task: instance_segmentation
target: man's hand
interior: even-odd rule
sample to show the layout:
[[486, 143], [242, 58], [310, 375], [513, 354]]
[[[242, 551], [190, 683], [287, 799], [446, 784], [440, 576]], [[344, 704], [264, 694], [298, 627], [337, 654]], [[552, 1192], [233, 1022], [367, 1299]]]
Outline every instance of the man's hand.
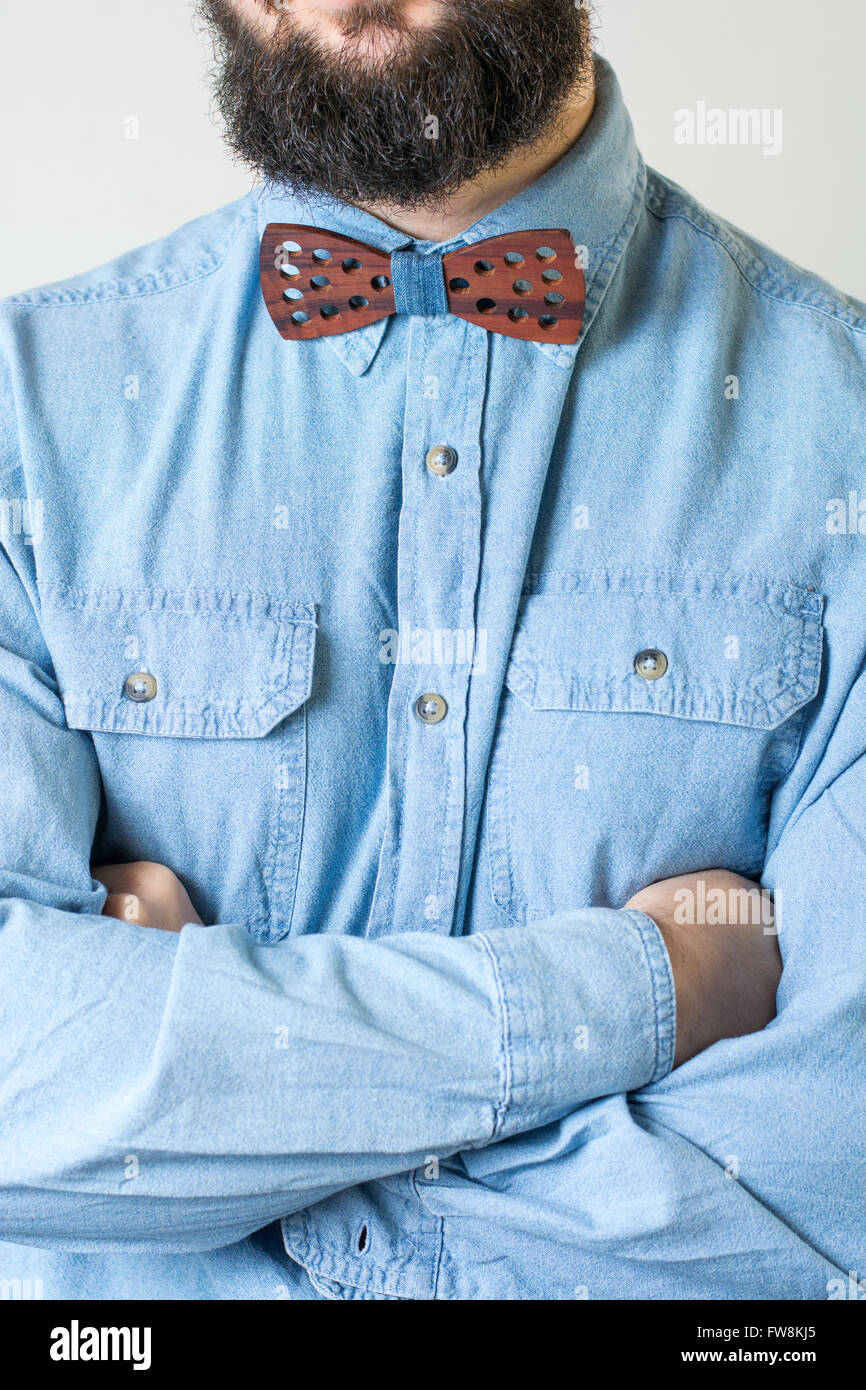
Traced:
[[[776, 994], [782, 967], [769, 901], [758, 884], [722, 869], [694, 875], [684, 875], [655, 883], [637, 893], [624, 906], [642, 911], [657, 923], [669, 952], [675, 983], [677, 1015], [676, 1068], [720, 1039], [761, 1031], [776, 1015]], [[712, 908], [703, 914], [708, 920], [701, 923], [700, 904]]]
[[148, 927], [177, 932], [187, 923], [202, 924], [183, 885], [171, 870], [160, 864], [143, 861], [133, 863], [102, 866], [92, 869], [92, 876], [109, 890], [103, 910], [104, 915]]

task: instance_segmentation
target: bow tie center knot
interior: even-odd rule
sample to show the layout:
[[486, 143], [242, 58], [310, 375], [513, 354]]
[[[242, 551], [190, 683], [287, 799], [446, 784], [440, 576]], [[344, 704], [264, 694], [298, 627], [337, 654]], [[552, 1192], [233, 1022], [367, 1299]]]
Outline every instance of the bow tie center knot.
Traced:
[[434, 252], [426, 255], [410, 250], [394, 251], [391, 256], [391, 274], [397, 313], [415, 315], [448, 314], [449, 308], [444, 276], [442, 256]]

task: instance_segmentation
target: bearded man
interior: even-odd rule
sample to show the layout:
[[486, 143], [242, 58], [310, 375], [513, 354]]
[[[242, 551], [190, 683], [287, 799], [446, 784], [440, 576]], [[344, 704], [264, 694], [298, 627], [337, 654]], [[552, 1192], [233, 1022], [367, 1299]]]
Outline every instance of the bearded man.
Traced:
[[41, 528], [6, 527], [0, 582], [0, 722], [6, 751], [1, 817], [0, 1273], [42, 1279], [45, 1297], [213, 1299], [825, 1298], [833, 1281], [866, 1264], [866, 1195], [852, 1156], [865, 1144], [866, 568], [854, 491], [863, 459], [864, 308], [713, 216], [642, 162], [613, 71], [593, 55], [587, 9], [568, 0], [203, 0], [218, 52], [216, 89], [230, 145], [263, 179], [248, 197], [98, 271], [8, 300], [2, 315], [4, 495]]

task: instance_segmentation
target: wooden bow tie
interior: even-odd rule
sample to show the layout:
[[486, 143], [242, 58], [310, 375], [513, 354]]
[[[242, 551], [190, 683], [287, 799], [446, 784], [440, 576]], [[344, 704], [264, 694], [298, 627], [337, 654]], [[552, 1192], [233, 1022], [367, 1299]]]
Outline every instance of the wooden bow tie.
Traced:
[[340, 234], [305, 225], [272, 223], [266, 227], [261, 244], [261, 284], [266, 307], [283, 338], [298, 341], [344, 333], [395, 314], [451, 314], [499, 334], [527, 341], [574, 345], [580, 335], [585, 305], [585, 278], [570, 234], [563, 230], [530, 230], [492, 238], [441, 256], [405, 250], [389, 254]]

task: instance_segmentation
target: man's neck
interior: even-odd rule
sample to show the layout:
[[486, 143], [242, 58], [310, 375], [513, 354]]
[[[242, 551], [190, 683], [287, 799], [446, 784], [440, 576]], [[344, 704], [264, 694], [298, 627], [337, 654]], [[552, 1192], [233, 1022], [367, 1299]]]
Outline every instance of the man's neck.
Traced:
[[514, 197], [541, 177], [561, 159], [580, 137], [591, 119], [595, 104], [595, 86], [591, 80], [576, 93], [551, 137], [540, 145], [519, 154], [494, 173], [484, 175], [463, 187], [444, 204], [434, 209], [421, 208], [407, 209], [394, 204], [383, 203], [358, 205], [383, 221], [417, 240], [443, 242], [457, 236], [478, 220]]

